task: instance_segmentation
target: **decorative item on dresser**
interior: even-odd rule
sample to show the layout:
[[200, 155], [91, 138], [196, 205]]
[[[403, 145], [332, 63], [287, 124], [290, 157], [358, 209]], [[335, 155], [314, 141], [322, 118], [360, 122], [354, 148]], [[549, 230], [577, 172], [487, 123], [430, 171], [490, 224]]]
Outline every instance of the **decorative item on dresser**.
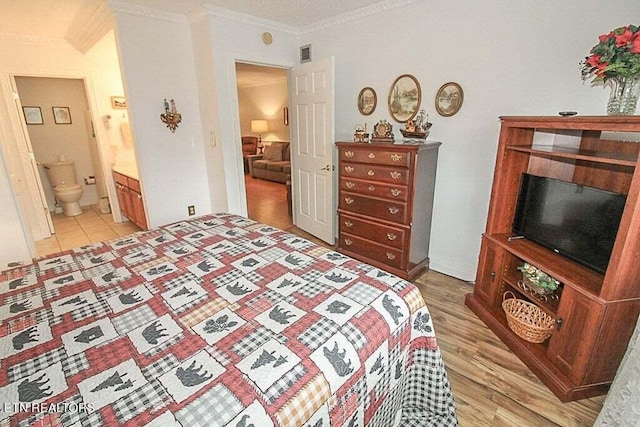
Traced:
[[[563, 402], [605, 394], [609, 388], [633, 331], [640, 309], [640, 266], [636, 260], [640, 249], [640, 229], [637, 224], [640, 207], [640, 170], [638, 166], [640, 147], [640, 117], [596, 116], [553, 117], [501, 117], [502, 121], [486, 229], [483, 237], [473, 294], [467, 295], [465, 303], [532, 371]], [[550, 248], [541, 241], [528, 238], [513, 238], [522, 177], [524, 173], [569, 182], [586, 192], [589, 187], [626, 195], [626, 202], [612, 242], [592, 231], [604, 228], [599, 206], [583, 206], [581, 214], [591, 219], [592, 227], [576, 227], [573, 221], [546, 221], [546, 226], [557, 235], [570, 237], [584, 232], [598, 248], [611, 245], [610, 258], [605, 258], [604, 272], [588, 266], [576, 255], [563, 257], [563, 248]], [[502, 306], [504, 295], [509, 291], [520, 300], [533, 304], [553, 319], [555, 324], [548, 341], [533, 343], [521, 338], [509, 326]], [[554, 297], [545, 296], [523, 285], [523, 272], [530, 272], [554, 290]], [[553, 204], [555, 211], [568, 211], [572, 201], [567, 198], [562, 202]]]
[[339, 152], [339, 230], [338, 251], [410, 280], [428, 269], [429, 260], [428, 253], [438, 151], [441, 142], [431, 142], [413, 145], [381, 144], [372, 145], [349, 142], [336, 142]]

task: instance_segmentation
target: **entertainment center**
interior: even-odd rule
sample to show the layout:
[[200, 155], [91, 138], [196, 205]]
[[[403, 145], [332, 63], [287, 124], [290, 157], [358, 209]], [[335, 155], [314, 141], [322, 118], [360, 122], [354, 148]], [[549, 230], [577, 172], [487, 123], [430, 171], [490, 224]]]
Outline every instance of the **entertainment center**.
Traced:
[[[501, 126], [486, 230], [483, 236], [474, 292], [466, 297], [465, 303], [549, 388], [563, 403], [606, 393], [625, 352], [640, 312], [640, 261], [640, 169], [637, 162], [640, 149], [640, 116], [520, 117], [501, 117]], [[513, 224], [515, 218], [523, 173], [567, 182], [626, 195], [626, 200], [608, 264], [603, 274], [532, 240], [525, 238], [514, 239]], [[502, 305], [505, 292], [513, 293], [519, 298], [534, 304], [541, 310], [555, 319], [555, 328], [550, 338], [542, 343], [532, 343], [521, 338], [509, 328]], [[523, 278], [518, 268], [527, 262], [561, 282], [555, 298], [540, 297], [517, 284]], [[561, 230], [563, 225], [560, 221], [556, 226]]]

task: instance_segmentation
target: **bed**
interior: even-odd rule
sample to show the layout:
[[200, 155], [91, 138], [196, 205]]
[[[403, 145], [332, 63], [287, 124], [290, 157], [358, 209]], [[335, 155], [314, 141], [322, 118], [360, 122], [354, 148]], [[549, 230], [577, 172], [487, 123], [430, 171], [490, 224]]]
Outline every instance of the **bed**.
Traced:
[[0, 425], [105, 426], [222, 426], [245, 427], [286, 426], [457, 426], [455, 406], [429, 312], [418, 289], [411, 283], [292, 234], [232, 214], [214, 214], [183, 221], [117, 239], [35, 259], [32, 264], [11, 268], [0, 273], [0, 355]]

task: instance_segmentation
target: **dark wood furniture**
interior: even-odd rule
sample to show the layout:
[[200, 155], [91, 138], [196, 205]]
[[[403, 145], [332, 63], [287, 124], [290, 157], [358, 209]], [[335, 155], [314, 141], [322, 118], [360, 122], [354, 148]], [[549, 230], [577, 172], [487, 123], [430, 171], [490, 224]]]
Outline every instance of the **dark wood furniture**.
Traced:
[[148, 229], [146, 218], [144, 204], [142, 197], [140, 184], [138, 180], [120, 173], [113, 171], [117, 196], [122, 214], [135, 224], [142, 229]]
[[[579, 117], [503, 117], [499, 140], [486, 232], [483, 236], [474, 292], [466, 297], [466, 304], [550, 389], [563, 402], [604, 394], [608, 389], [632, 334], [640, 308], [640, 198], [640, 171], [638, 167], [639, 137], [629, 132], [640, 132], [640, 116]], [[509, 241], [519, 189], [520, 177], [523, 172], [555, 178], [626, 194], [627, 200], [609, 264], [604, 276], [527, 239]], [[506, 290], [514, 292], [521, 298], [532, 302], [556, 319], [556, 327], [551, 337], [542, 344], [528, 343], [517, 336], [509, 329], [501, 304]], [[522, 277], [516, 267], [527, 261], [563, 283], [558, 300], [546, 302], [520, 289], [516, 283]], [[623, 142], [622, 139], [630, 139], [636, 142]], [[625, 132], [614, 135], [610, 132]]]
[[387, 143], [369, 144], [346, 142], [337, 142], [339, 153], [339, 237], [336, 250], [404, 278], [411, 280], [428, 268], [429, 260], [428, 254], [436, 170], [439, 142], [430, 142], [416, 145]]
[[257, 153], [258, 147], [258, 138], [251, 136], [243, 136], [241, 138], [243, 158], [244, 168], [245, 173], [249, 172], [249, 161], [248, 156], [259, 154]]

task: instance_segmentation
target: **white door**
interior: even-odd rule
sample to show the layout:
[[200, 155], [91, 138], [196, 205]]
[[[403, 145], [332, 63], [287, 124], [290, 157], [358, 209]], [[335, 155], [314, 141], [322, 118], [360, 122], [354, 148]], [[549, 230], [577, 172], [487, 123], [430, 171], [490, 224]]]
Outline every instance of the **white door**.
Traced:
[[290, 69], [289, 74], [291, 155], [292, 171], [293, 221], [295, 225], [307, 232], [332, 245], [335, 241], [335, 217], [336, 213], [334, 194], [334, 58], [330, 57], [296, 66]]
[[[42, 182], [33, 150], [26, 123], [23, 119], [22, 126], [23, 140], [18, 145], [17, 153], [20, 158], [25, 171], [24, 182], [17, 183], [14, 178], [14, 188], [21, 202], [32, 236], [33, 240], [38, 241], [49, 237], [54, 233], [54, 229], [51, 217], [47, 204]], [[14, 78], [12, 76], [11, 83], [17, 110], [19, 111], [19, 115], [23, 117], [22, 110], [22, 105], [18, 93]]]

